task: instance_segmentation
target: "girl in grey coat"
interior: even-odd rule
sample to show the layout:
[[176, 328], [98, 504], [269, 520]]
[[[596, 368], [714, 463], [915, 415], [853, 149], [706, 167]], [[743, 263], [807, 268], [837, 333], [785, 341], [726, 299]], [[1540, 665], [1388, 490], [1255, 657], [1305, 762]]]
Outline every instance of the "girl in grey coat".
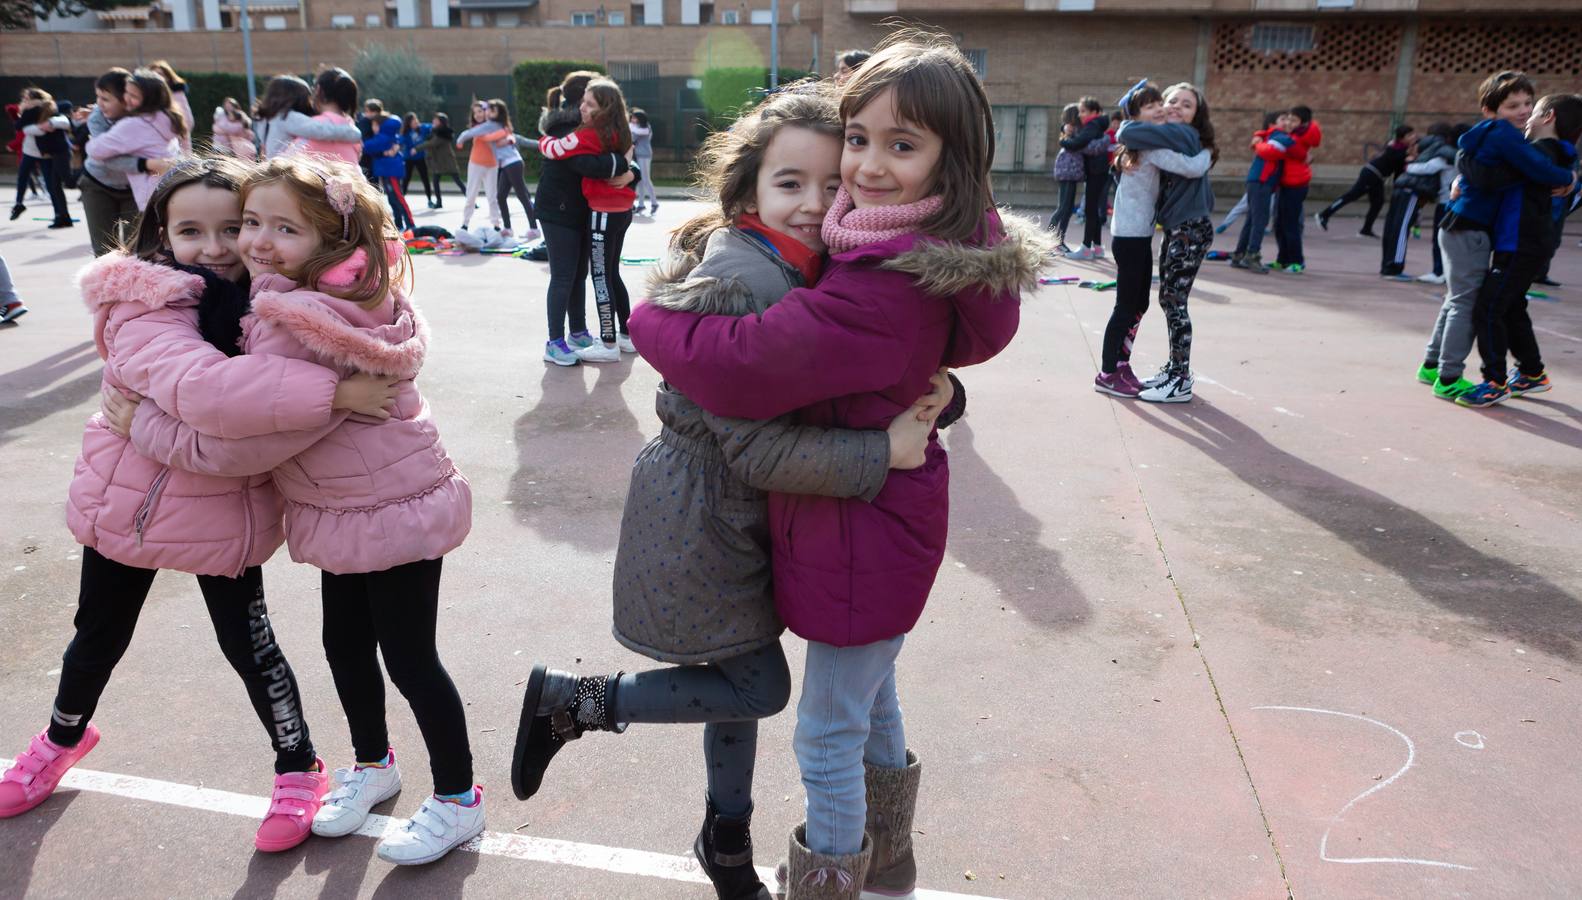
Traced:
[[[537, 665], [528, 679], [512, 770], [513, 787], [521, 800], [536, 794], [550, 760], [564, 744], [589, 730], [620, 732], [631, 722], [704, 723], [708, 794], [705, 822], [694, 848], [720, 899], [769, 897], [752, 866], [749, 824], [758, 719], [780, 712], [789, 699], [790, 675], [778, 638], [784, 629], [773, 604], [767, 491], [872, 499], [881, 490], [890, 468], [920, 465], [933, 415], [927, 411], [949, 400], [937, 390], [894, 421], [887, 432], [798, 426], [790, 417], [758, 422], [715, 416], [663, 383], [655, 401], [662, 428], [634, 462], [614, 571], [614, 635], [626, 648], [674, 666], [633, 674], [578, 676]], [[672, 309], [715, 315], [757, 315], [808, 279], [780, 248], [794, 238], [767, 230], [756, 216], [746, 215], [765, 148], [779, 127], [809, 127], [839, 139], [840, 123], [833, 103], [824, 93], [777, 94], [726, 132], [715, 134], [703, 158], [730, 172], [704, 173], [705, 183], [744, 192], [745, 196], [721, 196], [721, 207], [682, 227], [675, 244], [679, 256], [650, 282], [650, 301]], [[816, 266], [818, 254], [802, 249]]]

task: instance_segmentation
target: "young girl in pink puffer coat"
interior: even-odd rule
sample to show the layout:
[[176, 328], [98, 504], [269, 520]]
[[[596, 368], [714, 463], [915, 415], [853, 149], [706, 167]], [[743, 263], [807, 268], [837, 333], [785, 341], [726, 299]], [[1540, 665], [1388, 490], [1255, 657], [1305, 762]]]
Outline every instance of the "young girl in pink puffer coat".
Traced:
[[[159, 568], [195, 573], [222, 649], [242, 680], [276, 752], [274, 800], [255, 840], [259, 850], [279, 851], [303, 842], [330, 780], [309, 739], [292, 670], [273, 639], [259, 568], [283, 542], [281, 498], [268, 478], [205, 475], [173, 469], [136, 452], [119, 427], [96, 414], [87, 424], [67, 503], [67, 524], [84, 547], [75, 636], [65, 653], [50, 724], [0, 779], [0, 818], [20, 814], [44, 801], [71, 767], [93, 748], [101, 736], [91, 718], [114, 668], [130, 642], [144, 600]], [[378, 415], [388, 393], [385, 381], [362, 403], [351, 398], [363, 378], [342, 382], [337, 372], [309, 361], [236, 355], [246, 289], [233, 280], [246, 277], [235, 241], [240, 219], [240, 164], [221, 160], [189, 160], [165, 175], [138, 223], [131, 252], [105, 255], [83, 270], [79, 281], [94, 322], [94, 339], [105, 364], [103, 384], [108, 406], [125, 391], [147, 396], [185, 422], [240, 437], [287, 429], [319, 434], [342, 417], [333, 407], [355, 407]], [[292, 384], [290, 397], [265, 386]]]
[[336, 773], [340, 785], [315, 817], [313, 831], [324, 836], [350, 835], [364, 823], [371, 807], [400, 791], [400, 775], [388, 742], [378, 653], [412, 709], [426, 742], [436, 791], [404, 826], [379, 842], [379, 856], [398, 865], [433, 862], [484, 829], [482, 792], [474, 783], [463, 703], [439, 658], [435, 641], [442, 556], [460, 545], [470, 528], [471, 488], [445, 452], [427, 406], [413, 382], [423, 363], [429, 336], [425, 321], [399, 287], [405, 258], [380, 193], [346, 163], [281, 156], [254, 170], [243, 186], [243, 220], [238, 246], [253, 279], [252, 315], [244, 322], [243, 348], [248, 355], [309, 360], [346, 372], [359, 370], [400, 380], [393, 416], [383, 421], [354, 416], [309, 441], [292, 432], [235, 440], [187, 425], [152, 403], [140, 404], [132, 429], [133, 445], [157, 459], [188, 470], [235, 475], [269, 471], [286, 502], [285, 532], [292, 559], [321, 567], [325, 651], [352, 735], [357, 763]]

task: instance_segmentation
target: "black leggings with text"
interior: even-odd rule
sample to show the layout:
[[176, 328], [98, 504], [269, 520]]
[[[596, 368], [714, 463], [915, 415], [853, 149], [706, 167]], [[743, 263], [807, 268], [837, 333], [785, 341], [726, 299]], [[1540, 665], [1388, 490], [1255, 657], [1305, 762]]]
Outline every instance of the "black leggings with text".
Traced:
[[600, 336], [605, 344], [615, 343], [617, 325], [621, 334], [627, 334], [627, 322], [630, 312], [629, 294], [620, 274], [620, 258], [625, 234], [633, 219], [633, 213], [629, 210], [624, 212], [610, 213], [594, 211], [591, 215], [591, 225], [588, 235], [596, 308], [599, 319]]
[[[254, 566], [238, 577], [196, 576], [222, 653], [242, 680], [248, 695], [276, 753], [275, 773], [310, 771], [317, 758], [301, 711], [300, 696], [292, 669], [275, 641], [266, 606], [260, 567]], [[115, 668], [129, 646], [143, 605], [158, 570], [131, 567], [111, 560], [91, 548], [84, 548], [74, 637], [65, 652], [48, 737], [57, 744], [71, 747], [80, 741]], [[167, 720], [175, 711], [161, 706], [154, 715]]]

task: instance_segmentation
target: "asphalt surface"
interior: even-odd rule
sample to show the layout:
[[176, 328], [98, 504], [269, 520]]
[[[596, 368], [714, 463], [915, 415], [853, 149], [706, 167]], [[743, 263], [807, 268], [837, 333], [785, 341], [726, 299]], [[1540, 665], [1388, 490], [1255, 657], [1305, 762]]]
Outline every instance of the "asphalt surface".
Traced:
[[[1377, 247], [1336, 220], [1328, 234], [1309, 228], [1309, 273], [1260, 277], [1208, 262], [1194, 294], [1196, 401], [1167, 408], [1105, 398], [1089, 388], [1112, 294], [1056, 285], [1025, 298], [1022, 332], [1000, 359], [964, 372], [970, 415], [944, 436], [952, 461], [952, 543], [929, 606], [901, 656], [899, 681], [910, 741], [925, 765], [915, 836], [922, 888], [990, 897], [1561, 897], [1582, 895], [1578, 685], [1582, 683], [1582, 401], [1582, 252], [1568, 235], [1553, 273], [1568, 286], [1531, 305], [1555, 391], [1479, 412], [1436, 400], [1413, 377], [1443, 289], [1377, 279]], [[253, 852], [255, 818], [187, 785], [259, 798], [270, 791], [269, 753], [250, 708], [214, 643], [193, 578], [163, 573], [95, 719], [105, 738], [80, 766], [143, 788], [65, 787], [32, 814], [0, 822], [0, 896], [705, 898], [711, 891], [651, 858], [589, 853], [581, 844], [687, 857], [704, 806], [699, 728], [679, 725], [589, 736], [561, 755], [541, 796], [524, 805], [509, 796], [508, 765], [522, 678], [537, 659], [589, 671], [645, 666], [609, 636], [609, 583], [629, 463], [656, 429], [653, 370], [640, 360], [563, 370], [541, 363], [547, 265], [500, 257], [417, 258], [417, 296], [435, 336], [421, 385], [476, 499], [473, 535], [446, 563], [440, 650], [463, 695], [491, 832], [508, 836], [416, 871], [378, 861], [370, 836], [314, 840], [284, 855]], [[100, 365], [71, 274], [90, 258], [82, 228], [59, 233], [25, 219], [0, 226], [0, 247], [32, 312], [0, 338], [0, 754], [18, 753], [45, 722], [74, 609], [80, 550], [63, 524], [63, 504], [84, 419], [96, 408]], [[318, 576], [280, 552], [265, 570], [275, 627], [298, 673], [315, 742], [332, 766], [348, 764], [351, 746], [319, 647]], [[788, 712], [764, 723], [757, 779], [757, 863], [772, 866], [802, 808]], [[406, 816], [430, 788], [420, 737], [395, 691], [388, 706], [407, 791], [377, 812]], [[698, 207], [667, 201], [656, 222], [637, 220], [626, 256], [658, 257], [666, 231]], [[1142, 325], [1137, 364], [1145, 372], [1164, 357], [1163, 319], [1152, 310]], [[1058, 263], [1049, 274], [1104, 275], [1110, 263]], [[1409, 272], [1427, 264], [1427, 240], [1411, 244]], [[455, 208], [419, 220], [456, 226]], [[784, 641], [798, 673], [802, 652], [791, 635]], [[640, 296], [641, 266], [624, 273]]]

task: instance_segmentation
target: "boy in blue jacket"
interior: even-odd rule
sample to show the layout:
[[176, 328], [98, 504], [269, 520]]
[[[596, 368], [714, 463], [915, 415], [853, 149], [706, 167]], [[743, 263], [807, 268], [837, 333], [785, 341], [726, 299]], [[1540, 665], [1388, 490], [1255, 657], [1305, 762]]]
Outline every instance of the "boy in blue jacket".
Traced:
[[[1474, 304], [1473, 317], [1484, 381], [1455, 400], [1460, 405], [1476, 408], [1491, 406], [1511, 397], [1550, 390], [1550, 385], [1527, 310], [1526, 294], [1558, 246], [1556, 222], [1562, 219], [1576, 190], [1559, 197], [1546, 185], [1526, 180], [1507, 170], [1491, 173], [1490, 179], [1509, 183], [1498, 188], [1503, 199], [1495, 221], [1493, 263]], [[1577, 160], [1576, 142], [1582, 134], [1582, 96], [1558, 94], [1539, 99], [1527, 124], [1526, 135], [1550, 162], [1570, 169]], [[1507, 375], [1505, 364], [1507, 352], [1514, 356], [1518, 366]], [[1469, 167], [1469, 183], [1481, 174], [1475, 165]]]
[[[1494, 243], [1494, 229], [1502, 199], [1521, 186], [1492, 189], [1463, 178], [1457, 181], [1460, 193], [1453, 200], [1437, 235], [1446, 271], [1447, 291], [1417, 375], [1420, 381], [1433, 384], [1434, 396], [1453, 401], [1477, 386], [1462, 376], [1475, 336], [1473, 308], [1489, 270]], [[1570, 170], [1556, 164], [1526, 140], [1523, 131], [1531, 114], [1536, 93], [1532, 82], [1523, 73], [1504, 71], [1488, 77], [1478, 89], [1484, 119], [1458, 140], [1461, 156], [1484, 168], [1508, 167], [1527, 181], [1552, 188], [1575, 187], [1576, 179]]]

